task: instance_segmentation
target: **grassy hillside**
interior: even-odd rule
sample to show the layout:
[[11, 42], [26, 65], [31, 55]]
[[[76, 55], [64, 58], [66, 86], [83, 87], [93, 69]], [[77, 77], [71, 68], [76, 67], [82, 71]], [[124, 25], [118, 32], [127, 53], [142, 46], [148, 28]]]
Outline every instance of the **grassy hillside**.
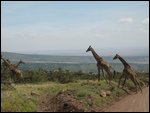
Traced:
[[[83, 104], [83, 107], [84, 111], [99, 111], [104, 107], [120, 97], [121, 96], [125, 94], [126, 96], [126, 91], [130, 91], [130, 88], [133, 89], [133, 83], [129, 80], [127, 80], [127, 84], [125, 88], [126, 89], [122, 89], [117, 87], [118, 79], [114, 81], [112, 81], [112, 86], [108, 85], [105, 80], [101, 80], [99, 83], [97, 80], [90, 80], [84, 79], [86, 80], [76, 80], [72, 82], [67, 83], [49, 82], [44, 82], [36, 84], [16, 84], [8, 85], [1, 84], [1, 111], [18, 112], [35, 112], [40, 110], [41, 111], [40, 107], [44, 108], [50, 106], [46, 104], [43, 107], [43, 103], [46, 101], [50, 103], [50, 99], [55, 96], [62, 92], [69, 90], [69, 95], [73, 95], [77, 100]], [[102, 97], [100, 95], [102, 91], [111, 91], [110, 96]], [[147, 75], [143, 77], [141, 73], [140, 78], [144, 81], [148, 81], [148, 74], [144, 74]]]
[[[88, 96], [91, 96], [93, 98], [92, 103], [94, 106], [100, 109], [101, 108], [112, 101], [119, 96], [120, 96], [125, 92], [121, 89], [119, 89], [117, 88], [113, 89], [103, 81], [102, 80], [100, 85], [97, 81], [91, 81], [81, 80], [83, 81], [78, 81], [66, 84], [62, 84], [53, 82], [44, 83], [40, 84], [30, 84], [18, 85], [14, 85], [14, 88], [16, 89], [2, 91], [1, 94], [1, 111], [19, 112], [29, 112], [38, 111], [39, 106], [41, 99], [45, 97], [46, 95], [50, 95], [49, 96], [47, 99], [47, 100], [51, 97], [55, 95], [60, 91], [71, 90], [75, 90], [75, 92], [74, 96], [79, 100], [83, 102], [85, 111], [89, 111], [91, 107], [91, 103], [87, 100]], [[105, 98], [101, 97], [100, 96], [100, 91], [103, 90], [111, 90], [111, 96]], [[33, 96], [32, 97], [31, 92], [35, 92], [41, 96]]]

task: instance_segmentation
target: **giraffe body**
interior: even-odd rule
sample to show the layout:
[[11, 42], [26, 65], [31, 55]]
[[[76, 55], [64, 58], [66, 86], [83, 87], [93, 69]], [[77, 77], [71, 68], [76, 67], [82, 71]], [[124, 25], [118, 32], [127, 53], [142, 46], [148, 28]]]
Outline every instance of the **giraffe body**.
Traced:
[[104, 75], [104, 71], [103, 71], [104, 69], [109, 76], [109, 84], [111, 82], [112, 76], [113, 75], [111, 71], [111, 67], [110, 64], [97, 54], [91, 46], [89, 46], [89, 47], [86, 51], [86, 52], [91, 51], [94, 57], [97, 62], [98, 74], [98, 81], [100, 81], [100, 69], [102, 72], [103, 76], [107, 83], [108, 83]]
[[142, 91], [139, 81], [137, 77], [137, 74], [134, 70], [122, 57], [117, 54], [116, 55], [113, 59], [114, 60], [118, 58], [120, 60], [124, 66], [123, 72], [121, 77], [120, 78], [118, 85], [119, 88], [120, 82], [123, 76], [125, 76], [125, 81], [124, 79], [123, 88], [126, 82], [126, 79], [129, 78], [130, 78], [133, 83], [136, 87], [136, 92], [138, 87], [141, 91], [142, 93]]
[[15, 65], [16, 64], [10, 64], [12, 63], [8, 60], [5, 60], [2, 56], [1, 54], [1, 58], [4, 62], [4, 63], [6, 66], [11, 72], [11, 80], [16, 74], [16, 78], [19, 79], [23, 77], [22, 73], [20, 69], [18, 69], [19, 64], [24, 62], [20, 61]]

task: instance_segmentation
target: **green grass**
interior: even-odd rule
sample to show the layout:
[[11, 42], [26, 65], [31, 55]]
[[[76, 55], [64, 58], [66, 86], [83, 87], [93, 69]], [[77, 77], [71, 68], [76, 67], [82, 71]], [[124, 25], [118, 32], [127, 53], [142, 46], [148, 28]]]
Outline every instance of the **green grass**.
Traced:
[[[20, 112], [32, 112], [37, 111], [38, 106], [41, 98], [45, 95], [47, 94], [52, 95], [52, 96], [57, 94], [59, 91], [71, 89], [71, 90], [75, 90], [75, 94], [74, 95], [75, 97], [83, 102], [85, 106], [85, 111], [88, 111], [93, 105], [99, 108], [101, 108], [111, 102], [119, 96], [125, 94], [125, 91], [119, 88], [117, 88], [117, 82], [112, 81], [113, 87], [109, 85], [103, 80], [99, 82], [96, 80], [97, 81], [91, 80], [76, 80], [76, 81], [64, 84], [62, 84], [55, 82], [48, 82], [36, 84], [16, 84], [18, 85], [7, 86], [1, 85], [1, 111]], [[100, 97], [100, 91], [103, 90], [107, 90], [111, 91], [111, 95], [106, 97]], [[39, 96], [31, 96], [31, 92], [33, 91], [37, 93], [41, 95]], [[87, 100], [88, 96], [91, 96], [93, 100], [92, 102], [93, 102], [91, 106], [91, 103]], [[128, 84], [132, 84], [129, 80]], [[141, 78], [145, 80], [145, 78], [143, 77]]]

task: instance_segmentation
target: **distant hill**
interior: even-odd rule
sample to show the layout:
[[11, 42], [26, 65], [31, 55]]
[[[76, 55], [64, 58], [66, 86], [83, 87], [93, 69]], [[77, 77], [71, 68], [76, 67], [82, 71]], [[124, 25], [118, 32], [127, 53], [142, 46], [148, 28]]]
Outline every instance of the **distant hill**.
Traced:
[[[77, 71], [81, 70], [90, 72], [97, 72], [96, 63], [96, 62], [93, 56], [60, 56], [44, 55], [26, 54], [13, 53], [9, 52], [4, 52], [0, 53], [2, 54], [4, 58], [8, 58], [9, 59], [14, 63], [18, 62], [21, 58], [27, 64], [22, 65], [21, 68], [26, 69], [37, 69], [39, 68], [48, 69], [52, 70], [51, 69], [59, 68], [59, 67], [64, 69], [68, 69], [73, 71]], [[123, 57], [128, 61], [126, 62], [130, 63], [136, 70], [148, 72], [149, 70], [149, 57], [147, 56], [131, 56], [127, 57]], [[115, 70], [116, 69], [118, 71], [122, 71], [123, 67], [119, 60], [113, 60], [113, 56], [104, 56], [103, 58], [109, 62], [110, 63], [111, 63]]]
[[2, 52], [1, 54], [6, 58], [7, 58], [14, 62], [19, 61], [17, 60], [21, 59], [26, 62], [35, 63], [94, 63], [95, 61], [95, 59], [91, 56], [60, 56], [46, 55], [42, 55], [26, 54], [13, 53], [9, 52]]
[[[27, 62], [38, 63], [96, 63], [96, 62], [93, 56], [92, 55], [90, 56], [59, 56], [47, 55], [43, 55], [27, 54], [12, 53], [10, 52], [1, 52], [2, 55], [7, 58], [15, 62], [19, 60], [20, 59], [21, 59]], [[149, 64], [149, 57], [147, 56], [130, 56], [126, 57], [122, 57], [126, 59], [125, 60], [130, 63]], [[120, 61], [119, 60], [115, 60], [114, 62], [113, 57], [114, 56], [104, 56], [103, 58], [109, 62], [112, 63], [120, 63]]]

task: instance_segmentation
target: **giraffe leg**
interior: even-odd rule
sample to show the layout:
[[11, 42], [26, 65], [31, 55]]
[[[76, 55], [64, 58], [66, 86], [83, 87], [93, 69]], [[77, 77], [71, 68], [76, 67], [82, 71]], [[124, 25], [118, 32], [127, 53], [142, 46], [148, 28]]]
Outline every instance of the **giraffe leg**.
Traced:
[[109, 76], [109, 84], [111, 84], [112, 76], [112, 74], [110, 70], [108, 69], [107, 68], [107, 73]]
[[13, 82], [13, 75], [14, 77], [13, 73], [10, 73], [10, 81]]
[[23, 83], [25, 83], [24, 78], [22, 73], [21, 73], [20, 77]]
[[128, 75], [125, 75], [125, 76], [124, 82], [122, 87], [123, 89], [126, 82], [127, 76]]
[[118, 85], [118, 89], [122, 78], [124, 75], [123, 73], [119, 79]]
[[131, 78], [131, 79], [134, 84], [136, 88], [136, 94], [138, 90], [138, 89], [136, 81], [134, 78]]
[[135, 77], [133, 78], [136, 85], [136, 92], [138, 91], [138, 87], [141, 91], [142, 94], [142, 90], [139, 82], [139, 80]]
[[100, 68], [97, 64], [98, 74], [98, 81], [100, 81]]
[[135, 80], [138, 86], [141, 91], [142, 94], [142, 89], [139, 81], [136, 77]]
[[102, 73], [103, 77], [106, 81], [106, 83], [108, 83], [107, 79], [106, 79], [104, 74], [104, 70], [102, 68]]
[[113, 72], [113, 79], [115, 79], [116, 73], [115, 69]]

